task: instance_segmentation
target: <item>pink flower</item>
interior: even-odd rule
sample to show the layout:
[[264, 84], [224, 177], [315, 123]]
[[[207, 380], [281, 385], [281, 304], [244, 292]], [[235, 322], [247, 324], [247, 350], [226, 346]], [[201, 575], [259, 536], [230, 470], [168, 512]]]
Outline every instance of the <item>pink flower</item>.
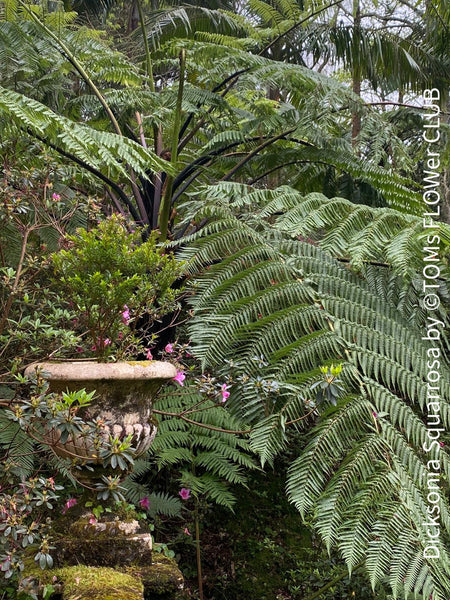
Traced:
[[78, 353], [82, 353], [83, 352], [83, 348], [81, 346], [77, 346], [76, 348], [76, 352]]
[[97, 519], [93, 516], [89, 519], [89, 524], [94, 525], [97, 523]]
[[[98, 338], [97, 341], [98, 342], [91, 347], [91, 351], [96, 351], [100, 348], [101, 344], [101, 338]], [[111, 344], [112, 343], [110, 339], [109, 338], [105, 338], [107, 339], [103, 340], [103, 346], [105, 347]]]
[[145, 510], [149, 510], [150, 506], [150, 502], [148, 497], [146, 496], [139, 500], [139, 506]]
[[230, 395], [230, 392], [227, 391], [229, 387], [228, 385], [224, 384], [221, 386], [222, 402], [226, 402]]
[[54, 192], [52, 195], [52, 199], [56, 201], [59, 201], [61, 198], [62, 197], [58, 194]]
[[122, 322], [126, 325], [128, 325], [130, 320], [130, 314], [129, 309], [127, 305], [124, 305], [124, 309], [122, 313]]
[[173, 353], [173, 345], [172, 343], [168, 343], [165, 347], [165, 352], [169, 353]]
[[191, 536], [191, 534], [188, 528], [186, 528], [188, 527], [184, 528], [184, 532], [186, 535]]
[[148, 361], [149, 360], [153, 360], [153, 356], [151, 352], [151, 349], [147, 349], [146, 356]]
[[445, 443], [441, 441], [440, 443], [439, 441], [440, 447], [444, 447], [445, 445]]
[[177, 371], [177, 375], [175, 377], [171, 378], [182, 386], [184, 385], [183, 382], [186, 378], [185, 374], [181, 371]]
[[376, 420], [378, 418], [378, 414], [374, 411], [372, 411], [373, 416]]
[[190, 489], [185, 488], [181, 488], [181, 489], [179, 492], [179, 494], [183, 500], [185, 500], [189, 499], [190, 495]]
[[62, 511], [62, 514], [64, 514], [71, 508], [76, 505], [77, 505], [77, 501], [75, 498], [71, 498], [67, 500]]

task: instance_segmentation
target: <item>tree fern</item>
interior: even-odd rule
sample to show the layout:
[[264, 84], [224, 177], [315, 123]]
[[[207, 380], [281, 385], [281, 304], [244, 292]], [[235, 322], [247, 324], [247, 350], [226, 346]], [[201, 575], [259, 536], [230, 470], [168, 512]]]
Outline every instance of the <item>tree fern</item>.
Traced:
[[[383, 208], [378, 209], [357, 205], [342, 198], [328, 199], [323, 194], [313, 193], [304, 196], [290, 187], [286, 186], [273, 190], [260, 190], [245, 186], [239, 186], [240, 202], [249, 204], [256, 203], [262, 207], [261, 216], [267, 218], [278, 215], [277, 220], [278, 227], [284, 232], [293, 236], [309, 237], [320, 242], [320, 247], [337, 257], [349, 258], [353, 266], [361, 268], [364, 262], [376, 261], [388, 263], [403, 273], [407, 268], [410, 274], [419, 268], [422, 263], [420, 252], [423, 245], [423, 228], [421, 219], [417, 216]], [[220, 196], [229, 198], [232, 187], [219, 186], [211, 189], [212, 198]], [[450, 230], [444, 223], [437, 226], [442, 232], [442, 238], [445, 244], [450, 234]], [[209, 190], [205, 192], [209, 198]]]
[[[363, 264], [359, 277], [315, 245], [290, 238], [291, 234], [316, 235], [317, 242], [327, 244], [327, 220], [314, 220], [314, 207], [336, 203], [351, 215], [359, 209], [347, 201], [329, 200], [319, 195], [304, 199], [284, 188], [266, 192], [242, 186], [238, 198], [236, 186], [231, 186], [232, 198], [211, 195], [212, 204], [201, 207], [197, 217], [210, 219], [202, 232], [190, 238], [180, 255], [191, 261], [193, 318], [189, 326], [196, 352], [205, 367], [232, 377], [230, 408], [252, 424], [251, 444], [260, 454], [262, 462], [270, 461], [288, 442], [290, 425], [309, 431], [309, 444], [290, 467], [287, 485], [288, 495], [304, 517], [311, 510], [318, 528], [328, 544], [337, 544], [351, 571], [363, 560], [374, 584], [388, 576], [394, 595], [410, 591], [445, 599], [444, 590], [448, 589], [447, 556], [443, 549], [440, 562], [420, 557], [426, 542], [421, 524], [426, 518], [426, 460], [439, 458], [443, 473], [448, 473], [449, 463], [446, 449], [425, 456], [422, 449], [427, 433], [424, 416], [426, 409], [427, 348], [422, 340], [423, 315], [410, 320], [397, 309], [398, 295], [389, 296], [389, 278], [381, 276], [376, 284], [373, 270], [393, 272], [391, 268], [371, 265], [365, 282]], [[386, 232], [398, 233], [400, 228], [416, 227], [419, 219], [384, 209], [385, 219], [377, 209], [368, 209], [365, 216], [373, 216], [373, 233], [361, 255], [367, 260], [386, 258], [386, 247], [393, 241]], [[343, 366], [341, 377], [346, 393], [335, 406], [317, 403], [311, 385], [321, 378], [320, 366], [338, 362]], [[442, 427], [449, 427], [448, 369], [442, 357], [441, 414]], [[439, 504], [443, 540], [450, 532], [449, 509], [443, 480]], [[230, 204], [253, 207], [253, 212], [234, 217]], [[346, 241], [344, 247], [330, 246], [330, 250], [341, 256], [344, 250], [351, 261], [352, 245]], [[291, 211], [304, 203], [313, 211], [294, 218]], [[355, 240], [368, 222], [354, 219]], [[377, 543], [377, 531], [384, 529], [389, 543]], [[408, 293], [417, 305], [419, 300], [412, 284], [407, 284]], [[265, 197], [270, 197], [271, 206], [262, 207]], [[313, 225], [300, 229], [308, 218]], [[401, 524], [398, 528], [395, 514], [400, 515]], [[381, 296], [375, 286], [384, 286]]]
[[[187, 38], [191, 36], [196, 32], [213, 32], [215, 30], [221, 33], [234, 33], [239, 34], [242, 30], [242, 21], [236, 18], [234, 14], [230, 12], [220, 10], [216, 10], [203, 6], [198, 5], [196, 6], [173, 6], [159, 10], [155, 10], [148, 14], [146, 21], [146, 30], [149, 42], [153, 50], [160, 48], [165, 41], [178, 37], [183, 38]], [[136, 37], [141, 37], [141, 31], [136, 31]]]

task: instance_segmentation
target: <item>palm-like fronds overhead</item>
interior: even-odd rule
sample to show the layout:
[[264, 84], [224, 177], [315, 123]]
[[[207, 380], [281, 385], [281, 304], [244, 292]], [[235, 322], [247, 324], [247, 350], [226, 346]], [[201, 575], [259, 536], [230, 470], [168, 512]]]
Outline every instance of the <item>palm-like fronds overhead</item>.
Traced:
[[[361, 111], [369, 110], [345, 85], [302, 66], [280, 62], [235, 48], [181, 38], [151, 55], [155, 72], [168, 79], [168, 86], [159, 93], [143, 88], [146, 78], [124, 55], [113, 51], [82, 29], [59, 28], [57, 36], [34, 21], [0, 23], [0, 52], [4, 57], [5, 80], [2, 105], [5, 116], [12, 115], [12, 121], [88, 169], [111, 188], [137, 219], [155, 226], [161, 192], [156, 181], [133, 188], [134, 201], [129, 194], [129, 187], [121, 188], [130, 167], [147, 181], [145, 171], [168, 173], [170, 165], [134, 143], [98, 132], [107, 126], [107, 113], [111, 121], [117, 118], [125, 135], [138, 139], [136, 111], [140, 111], [143, 125], [143, 136], [149, 147], [158, 127], [162, 128], [160, 147], [170, 147], [177, 89], [172, 83], [178, 68], [178, 54], [181, 46], [187, 50], [188, 81], [184, 87], [181, 109], [186, 116], [179, 143], [178, 172], [173, 185], [173, 202], [202, 182], [236, 179], [247, 181], [268, 177], [277, 170], [290, 179], [298, 178], [298, 187], [305, 191], [316, 189], [326, 191], [330, 180], [345, 176], [353, 181], [353, 188], [375, 197], [379, 203], [410, 210], [415, 201], [409, 180], [378, 164], [391, 160], [384, 143], [380, 145], [373, 161], [355, 156], [346, 133], [350, 111], [357, 105]], [[385, 118], [372, 112], [369, 121], [371, 129], [384, 129]], [[274, 102], [265, 98], [265, 85], [279, 90], [280, 99]], [[390, 129], [390, 148], [401, 154], [402, 142]], [[53, 125], [40, 132], [44, 112]], [[47, 72], [51, 60], [54, 70], [50, 77]], [[226, 95], [227, 81], [235, 83]], [[81, 76], [80, 67], [87, 69], [87, 76]], [[42, 102], [40, 109], [34, 101]]]
[[403, 36], [370, 25], [356, 33], [354, 26], [342, 25], [331, 26], [322, 23], [311, 25], [296, 35], [295, 41], [305, 54], [310, 53], [317, 60], [338, 64], [342, 61], [347, 67], [360, 69], [363, 77], [369, 81], [374, 89], [379, 89], [386, 93], [398, 89], [409, 89], [420, 92], [431, 80], [443, 90], [445, 89], [443, 74], [445, 67], [445, 58], [437, 56], [423, 41], [424, 32], [421, 24], [411, 24], [412, 31], [407, 35]]
[[[448, 19], [444, 8], [437, 4], [423, 15], [418, 5], [408, 4], [399, 20], [391, 22], [392, 12], [384, 12], [381, 7], [376, 13], [360, 5], [362, 18], [360, 24], [349, 23], [350, 16], [340, 2], [312, 3], [311, 18], [304, 18], [308, 13], [299, 9], [299, 3], [292, 0], [269, 2], [256, 0], [248, 2], [261, 29], [265, 28], [272, 39], [282, 35], [282, 41], [271, 50], [277, 59], [302, 64], [311, 60], [316, 64], [343, 65], [352, 72], [358, 71], [362, 78], [370, 82], [374, 89], [388, 92], [399, 89], [421, 91], [426, 84], [438, 87], [446, 95], [448, 86], [448, 58], [440, 45], [448, 34]], [[440, 33], [437, 40], [432, 31], [437, 28]], [[434, 21], [435, 27], [430, 26]]]
[[[233, 34], [238, 38], [240, 34], [245, 33], [242, 21], [232, 14], [222, 10], [213, 9], [199, 5], [193, 6], [172, 6], [153, 11], [146, 17], [146, 31], [149, 43], [153, 51], [159, 49], [163, 43], [170, 39], [176, 38], [193, 37], [199, 32], [217, 32], [223, 34]], [[139, 30], [134, 34], [138, 37], [143, 34]], [[250, 28], [247, 22], [247, 33]]]
[[[306, 448], [290, 467], [287, 485], [288, 494], [303, 516], [312, 511], [316, 525], [328, 545], [337, 545], [351, 570], [363, 561], [373, 583], [388, 579], [395, 597], [410, 592], [444, 600], [450, 585], [448, 552], [442, 544], [440, 560], [423, 558], [426, 539], [422, 524], [427, 518], [427, 460], [439, 461], [442, 478], [439, 505], [443, 543], [450, 532], [449, 508], [445, 491], [445, 478], [450, 475], [450, 462], [445, 447], [424, 454], [423, 445], [427, 438], [427, 346], [423, 341], [423, 315], [415, 321], [404, 317], [388, 294], [380, 296], [369, 274], [366, 281], [311, 243], [292, 238], [283, 231], [289, 222], [289, 210], [274, 223], [272, 211], [294, 204], [320, 210], [311, 197], [303, 200], [286, 189], [272, 192], [272, 205], [266, 210], [258, 208], [259, 191], [242, 196], [236, 185], [234, 200], [218, 202], [215, 197], [197, 216], [209, 219], [203, 231], [190, 239], [180, 255], [191, 261], [194, 318], [189, 326], [196, 353], [206, 368], [232, 373], [230, 408], [254, 425], [249, 440], [264, 462], [271, 459], [289, 443], [289, 428], [311, 429]], [[342, 384], [346, 391], [335, 406], [322, 402], [316, 407], [311, 385], [322, 378], [320, 366], [342, 363]], [[442, 345], [437, 344], [440, 353], [441, 383], [440, 423], [448, 429], [450, 421], [450, 373]], [[388, 212], [396, 226], [408, 230], [416, 219]], [[390, 240], [381, 235], [377, 251], [385, 252]], [[372, 211], [374, 229], [387, 227]], [[239, 205], [248, 207], [240, 218], [233, 215]], [[340, 200], [324, 200], [325, 205], [340, 207]], [[349, 215], [358, 208], [344, 203]], [[377, 277], [378, 287], [387, 280]], [[386, 272], [387, 267], [369, 267]]]

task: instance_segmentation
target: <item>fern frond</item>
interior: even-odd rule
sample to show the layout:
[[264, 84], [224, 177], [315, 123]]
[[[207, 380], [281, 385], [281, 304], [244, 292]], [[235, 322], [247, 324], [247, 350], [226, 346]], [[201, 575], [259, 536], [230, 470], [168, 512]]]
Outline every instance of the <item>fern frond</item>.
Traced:
[[[233, 393], [226, 405], [253, 425], [249, 441], [263, 463], [270, 460], [285, 447], [287, 422], [305, 429], [304, 419], [313, 424], [308, 445], [290, 466], [287, 483], [288, 496], [303, 516], [314, 510], [316, 524], [328, 546], [338, 544], [350, 570], [365, 560], [374, 585], [389, 575], [396, 594], [406, 582], [414, 594], [430, 588], [438, 595], [442, 585], [429, 561], [420, 562], [416, 552], [423, 539], [421, 524], [426, 515], [426, 459], [422, 453], [426, 434], [428, 350], [423, 341], [423, 316], [419, 311], [412, 320], [396, 308], [407, 293], [414, 299], [415, 287], [399, 283], [392, 271], [385, 277], [376, 278], [375, 267], [362, 268], [357, 276], [321, 248], [291, 237], [299, 231], [279, 226], [303, 201], [309, 210], [297, 221], [301, 223], [317, 210], [319, 215], [314, 223], [320, 245], [326, 238], [322, 231], [332, 222], [320, 203], [341, 206], [350, 217], [359, 209], [347, 201], [325, 199], [320, 195], [297, 201], [297, 193], [283, 187], [280, 201], [275, 192], [231, 185], [229, 198], [211, 197], [211, 204], [203, 205], [198, 213], [210, 219], [205, 229], [189, 239], [187, 247], [181, 251], [182, 258], [191, 258], [192, 306], [195, 316], [188, 325], [197, 358], [220, 375], [233, 371]], [[394, 234], [417, 226], [417, 218], [388, 210], [364, 209], [364, 223], [354, 218], [355, 240], [367, 226], [367, 216], [373, 217], [370, 241], [363, 253], [348, 241], [344, 251], [369, 258], [384, 252]], [[335, 407], [320, 404], [309, 411], [314, 395], [310, 386], [321, 378], [321, 367], [342, 364], [341, 382], [346, 391]], [[442, 360], [441, 421], [444, 427], [448, 425], [450, 402], [447, 385], [450, 373]], [[450, 529], [448, 503], [443, 499], [439, 503], [442, 531]], [[232, 214], [232, 204], [255, 207], [253, 213]], [[438, 452], [443, 474], [449, 471], [449, 462], [446, 450]], [[406, 515], [399, 529], [393, 512]], [[381, 544], [374, 545], [374, 535], [383, 531]], [[414, 548], [403, 561], [405, 543]], [[262, 207], [269, 196], [271, 207]], [[379, 552], [387, 553], [388, 557], [374, 556]]]
[[133, 141], [108, 132], [100, 132], [72, 121], [53, 112], [45, 106], [22, 95], [0, 87], [0, 110], [4, 118], [11, 119], [20, 131], [27, 132], [48, 144], [53, 145], [72, 155], [84, 163], [100, 171], [104, 170], [107, 166], [128, 179], [129, 176], [123, 164], [129, 164], [140, 176], [147, 178], [146, 171], [149, 167], [158, 172], [163, 169], [167, 170], [167, 163], [148, 150]]

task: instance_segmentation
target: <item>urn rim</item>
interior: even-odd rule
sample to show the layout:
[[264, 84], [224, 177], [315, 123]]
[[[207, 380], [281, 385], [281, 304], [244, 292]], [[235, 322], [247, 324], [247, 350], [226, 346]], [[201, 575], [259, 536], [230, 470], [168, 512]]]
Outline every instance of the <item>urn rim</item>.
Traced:
[[104, 381], [113, 380], [142, 381], [160, 379], [173, 379], [177, 374], [177, 369], [172, 363], [161, 361], [126, 361], [111, 363], [107, 363], [95, 361], [48, 361], [36, 363], [25, 368], [25, 375], [33, 375], [38, 368], [48, 381]]

